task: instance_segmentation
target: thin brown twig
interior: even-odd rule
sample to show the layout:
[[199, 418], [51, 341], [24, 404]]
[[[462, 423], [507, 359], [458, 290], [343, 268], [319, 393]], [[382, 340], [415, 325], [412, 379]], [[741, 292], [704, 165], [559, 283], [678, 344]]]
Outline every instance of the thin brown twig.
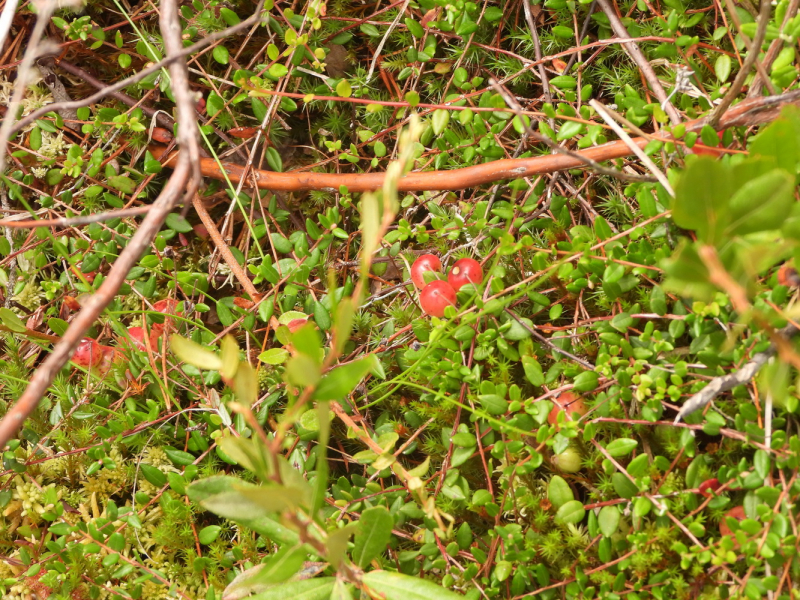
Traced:
[[[622, 42], [623, 47], [639, 68], [656, 97], [663, 105], [673, 125], [679, 124], [682, 120], [681, 116], [671, 103], [658, 77], [644, 54], [636, 42]], [[630, 36], [610, 0], [596, 0], [610, 21], [611, 27], [617, 37], [624, 38], [629, 38]]]
[[772, 5], [770, 0], [762, 0], [759, 15], [757, 21], [757, 30], [752, 45], [752, 49], [747, 55], [743, 64], [730, 88], [710, 117], [708, 124], [714, 128], [739, 94], [758, 56], [765, 37], [770, 15]]
[[[188, 83], [185, 63], [173, 58], [169, 68], [176, 102], [179, 123], [178, 140], [184, 150], [172, 175], [139, 228], [115, 262], [113, 267], [97, 291], [88, 299], [50, 355], [34, 373], [29, 385], [16, 403], [11, 406], [0, 422], [0, 448], [4, 447], [38, 405], [58, 372], [66, 363], [77, 345], [104, 309], [113, 299], [129, 272], [160, 229], [164, 221], [184, 192], [193, 193], [199, 184], [197, 165], [191, 162], [199, 160], [196, 141], [197, 129]], [[164, 0], [161, 4], [161, 28], [167, 55], [171, 57], [181, 48], [180, 28], [175, 0]], [[190, 176], [194, 169], [195, 177]]]
[[247, 293], [254, 301], [259, 299], [262, 295], [258, 293], [253, 284], [235, 258], [228, 245], [223, 239], [214, 221], [207, 211], [199, 194], [194, 194], [192, 200], [192, 204], [218, 250], [231, 271]]
[[116, 218], [125, 218], [145, 214], [151, 210], [151, 205], [143, 206], [117, 210], [101, 213], [69, 218], [45, 219], [37, 219], [15, 220], [10, 219], [0, 220], [0, 226], [11, 228], [26, 229], [38, 227], [70, 227], [86, 225], [94, 223], [107, 221]]

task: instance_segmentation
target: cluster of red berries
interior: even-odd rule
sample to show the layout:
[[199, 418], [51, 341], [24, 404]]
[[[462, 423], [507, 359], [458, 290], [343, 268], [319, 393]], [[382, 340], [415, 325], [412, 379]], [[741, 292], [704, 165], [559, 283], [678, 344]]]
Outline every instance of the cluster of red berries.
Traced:
[[[79, 343], [70, 361], [78, 366], [90, 369], [102, 377], [109, 371], [113, 363], [123, 358], [123, 354], [117, 348], [104, 345], [91, 338], [83, 338]], [[147, 350], [147, 343], [144, 338], [149, 338], [150, 346], [154, 351], [159, 348], [158, 341], [172, 317], [168, 316], [163, 324], [153, 323], [148, 335], [146, 328], [135, 326], [127, 329], [134, 348], [141, 350]], [[178, 307], [179, 302], [174, 299], [166, 299], [153, 303], [153, 310], [168, 315], [180, 314]], [[123, 347], [129, 347], [129, 340], [122, 340]]]
[[429, 284], [423, 275], [427, 272], [442, 273], [442, 263], [437, 256], [430, 254], [424, 254], [417, 258], [411, 268], [411, 278], [413, 282], [420, 291], [420, 305], [425, 313], [432, 316], [443, 317], [446, 306], [456, 306], [456, 292], [465, 285], [470, 283], [478, 286], [483, 280], [482, 268], [479, 262], [471, 258], [462, 258], [455, 262], [447, 275], [447, 280], [428, 277]]

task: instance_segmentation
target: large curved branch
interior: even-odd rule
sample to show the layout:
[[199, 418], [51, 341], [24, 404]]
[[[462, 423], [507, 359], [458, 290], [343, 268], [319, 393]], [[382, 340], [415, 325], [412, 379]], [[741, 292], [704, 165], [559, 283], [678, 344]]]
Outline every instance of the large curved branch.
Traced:
[[[458, 169], [443, 171], [411, 172], [399, 180], [398, 191], [456, 190], [473, 187], [506, 179], [513, 179], [583, 167], [588, 160], [599, 162], [632, 155], [633, 151], [625, 141], [616, 141], [574, 153], [580, 156], [548, 155], [517, 159], [505, 159]], [[381, 189], [385, 173], [355, 173], [349, 174], [298, 172], [281, 173], [262, 170], [253, 170], [258, 188], [279, 191], [302, 191], [315, 190], [338, 191], [341, 185], [353, 193]], [[782, 95], [744, 101], [727, 111], [716, 127], [721, 130], [734, 126], [746, 125], [750, 126], [768, 122], [776, 118], [783, 105], [800, 102], [800, 91], [796, 90]], [[224, 181], [226, 177], [238, 183], [247, 173], [246, 167], [223, 162], [224, 172], [213, 159], [201, 158], [199, 164], [203, 176]], [[167, 167], [175, 163], [181, 152], [175, 152], [164, 158], [165, 147], [152, 145], [149, 149], [156, 159], [162, 160]], [[699, 132], [709, 119], [703, 118], [686, 123], [686, 131]], [[650, 139], [639, 137], [632, 140], [640, 147], [646, 146]]]

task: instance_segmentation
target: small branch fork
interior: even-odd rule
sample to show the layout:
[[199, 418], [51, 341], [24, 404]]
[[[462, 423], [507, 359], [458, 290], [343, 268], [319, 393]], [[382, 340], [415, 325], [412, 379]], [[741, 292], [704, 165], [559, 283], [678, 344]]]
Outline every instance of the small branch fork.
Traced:
[[[30, 383], [20, 398], [8, 411], [0, 423], [0, 448], [4, 447], [21, 426], [24, 421], [34, 410], [59, 371], [63, 367], [86, 332], [113, 298], [130, 270], [134, 266], [160, 229], [166, 217], [185, 195], [194, 194], [200, 182], [197, 166], [199, 159], [197, 139], [197, 128], [188, 82], [188, 75], [184, 61], [172, 61], [169, 67], [173, 91], [176, 99], [179, 127], [178, 140], [182, 150], [173, 173], [140, 226], [123, 251], [99, 289], [88, 299], [52, 352], [34, 373]], [[174, 55], [182, 49], [176, 0], [163, 0], [161, 4], [161, 28], [167, 55]]]

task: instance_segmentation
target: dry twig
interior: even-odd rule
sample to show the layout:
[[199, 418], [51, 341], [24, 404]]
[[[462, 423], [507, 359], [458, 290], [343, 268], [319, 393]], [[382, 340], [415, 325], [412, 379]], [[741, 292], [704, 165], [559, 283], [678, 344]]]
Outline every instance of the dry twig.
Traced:
[[161, 4], [161, 27], [167, 55], [171, 58], [170, 69], [173, 91], [176, 99], [179, 127], [178, 138], [183, 150], [172, 175], [139, 228], [122, 252], [98, 290], [88, 299], [50, 355], [34, 373], [30, 383], [18, 401], [11, 407], [0, 422], [0, 448], [4, 447], [20, 427], [24, 421], [35, 409], [60, 369], [65, 365], [71, 354], [86, 332], [113, 298], [129, 272], [160, 229], [164, 221], [184, 192], [194, 193], [199, 183], [199, 177], [191, 177], [192, 171], [197, 174], [198, 149], [196, 138], [197, 132], [185, 63], [175, 59], [174, 55], [182, 48], [176, 0], [164, 0]]

